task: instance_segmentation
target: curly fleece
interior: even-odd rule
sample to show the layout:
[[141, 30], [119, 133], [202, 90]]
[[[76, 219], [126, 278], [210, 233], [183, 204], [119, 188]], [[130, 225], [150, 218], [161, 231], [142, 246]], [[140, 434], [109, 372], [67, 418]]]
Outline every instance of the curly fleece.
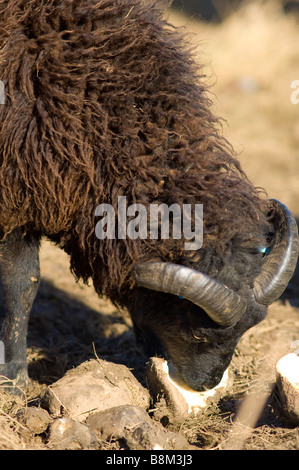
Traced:
[[[71, 255], [71, 268], [75, 275], [86, 282], [91, 277], [98, 293], [109, 295], [112, 301], [123, 304], [133, 285], [130, 278], [130, 270], [135, 261], [158, 260], [194, 264], [206, 271], [220, 271], [213, 260], [224, 267], [234, 247], [257, 247], [264, 235], [265, 217], [265, 201], [259, 191], [248, 181], [231, 147], [222, 136], [219, 121], [211, 112], [211, 103], [201, 66], [196, 63], [185, 37], [164, 20], [165, 5], [147, 0], [0, 0], [0, 79], [5, 83], [6, 103], [0, 107], [0, 204], [2, 237], [17, 227], [53, 239]], [[100, 203], [109, 203], [116, 207], [117, 197], [125, 194], [128, 204], [141, 203], [147, 206], [153, 203], [202, 203], [204, 208], [204, 242], [202, 251], [183, 253], [181, 240], [98, 240], [95, 235], [95, 208]]]

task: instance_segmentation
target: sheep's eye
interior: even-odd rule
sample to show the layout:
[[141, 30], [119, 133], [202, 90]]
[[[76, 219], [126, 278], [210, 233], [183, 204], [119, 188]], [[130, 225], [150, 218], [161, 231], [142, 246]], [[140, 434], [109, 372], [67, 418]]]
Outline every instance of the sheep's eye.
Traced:
[[201, 332], [197, 331], [192, 331], [192, 337], [196, 342], [203, 343], [207, 343], [209, 342], [207, 337]]

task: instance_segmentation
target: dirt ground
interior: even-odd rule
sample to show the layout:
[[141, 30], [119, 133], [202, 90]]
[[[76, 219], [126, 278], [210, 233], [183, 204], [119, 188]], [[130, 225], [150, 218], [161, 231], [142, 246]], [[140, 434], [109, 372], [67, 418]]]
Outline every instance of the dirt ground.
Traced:
[[[208, 25], [170, 13], [171, 21], [179, 25], [185, 24], [187, 31], [193, 32], [191, 39], [195, 44], [199, 41], [199, 53], [207, 74], [215, 83], [213, 87], [215, 112], [225, 118], [224, 133], [231, 141], [238, 152], [243, 166], [252, 181], [266, 190], [269, 196], [282, 200], [299, 219], [299, 106], [291, 103], [291, 82], [299, 79], [298, 24], [293, 16], [284, 16], [274, 0], [261, 6], [258, 2], [249, 5], [220, 25]], [[41, 250], [41, 265], [42, 281], [30, 320], [28, 342], [29, 372], [33, 382], [27, 391], [25, 400], [11, 397], [0, 391], [0, 449], [47, 449], [47, 435], [32, 435], [18, 419], [20, 409], [33, 404], [44, 388], [63, 376], [66, 371], [95, 356], [127, 365], [143, 383], [145, 358], [136, 345], [130, 319], [126, 312], [116, 310], [106, 299], [99, 299], [92, 288], [75, 282], [69, 271], [68, 256], [45, 240]], [[189, 418], [175, 430], [188, 438], [189, 443], [200, 449], [299, 450], [299, 428], [290, 423], [283, 414], [275, 385], [275, 364], [279, 358], [290, 351], [292, 342], [299, 339], [299, 268], [283, 297], [269, 308], [269, 315], [263, 322], [246, 333], [239, 343], [231, 367], [234, 378], [233, 385], [219, 402], [210, 406], [196, 418]], [[250, 400], [248, 416], [256, 413], [257, 421], [252, 430], [236, 426], [236, 419], [246, 400]]]

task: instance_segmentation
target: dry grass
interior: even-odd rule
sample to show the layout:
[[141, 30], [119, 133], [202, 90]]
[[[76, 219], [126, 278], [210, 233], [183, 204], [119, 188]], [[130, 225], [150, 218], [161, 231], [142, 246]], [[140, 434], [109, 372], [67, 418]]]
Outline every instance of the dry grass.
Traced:
[[[212, 90], [216, 94], [215, 105], [216, 113], [226, 119], [229, 126], [224, 126], [224, 132], [241, 156], [243, 166], [254, 183], [266, 189], [270, 196], [283, 200], [293, 211], [298, 213], [299, 188], [298, 180], [299, 170], [299, 106], [291, 103], [291, 82], [299, 78], [298, 23], [294, 17], [281, 14], [280, 2], [271, 0], [265, 3], [260, 1], [253, 1], [232, 16], [223, 24], [218, 26], [200, 23], [193, 21], [187, 23], [187, 31], [194, 32], [193, 43], [200, 42], [199, 47], [200, 58], [205, 62], [207, 75], [216, 82]], [[171, 15], [171, 20], [176, 24], [181, 25], [187, 21], [176, 15]]]
[[11, 450], [40, 449], [42, 448], [40, 439], [33, 436], [27, 428], [19, 422], [18, 417], [19, 411], [27, 407], [27, 398], [24, 399], [14, 396], [13, 397], [8, 393], [2, 390], [0, 392], [0, 450]]

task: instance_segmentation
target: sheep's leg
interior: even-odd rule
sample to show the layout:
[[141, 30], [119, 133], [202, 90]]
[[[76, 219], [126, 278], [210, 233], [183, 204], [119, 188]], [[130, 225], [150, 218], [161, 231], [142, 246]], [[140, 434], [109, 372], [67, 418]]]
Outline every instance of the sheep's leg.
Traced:
[[[40, 275], [39, 270], [39, 259], [38, 255], [39, 247], [39, 240], [35, 237], [27, 235], [23, 236], [19, 230], [15, 230], [2, 242], [0, 242], [0, 272], [5, 298], [5, 305], [6, 309], [0, 335], [0, 345], [4, 351], [4, 359], [2, 354], [2, 366], [0, 362], [0, 375], [11, 379], [12, 385], [16, 385], [22, 387], [29, 383], [26, 353], [26, 347], [28, 320], [32, 305], [38, 289]], [[7, 384], [7, 381], [0, 377], [0, 382]], [[17, 388], [11, 387], [11, 392], [17, 392]]]

